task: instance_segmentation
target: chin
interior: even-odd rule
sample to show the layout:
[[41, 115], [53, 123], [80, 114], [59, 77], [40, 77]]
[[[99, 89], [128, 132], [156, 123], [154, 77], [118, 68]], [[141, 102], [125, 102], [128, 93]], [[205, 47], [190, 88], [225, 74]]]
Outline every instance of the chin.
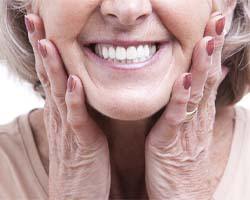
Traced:
[[101, 94], [102, 98], [91, 97], [87, 100], [89, 105], [97, 111], [103, 115], [112, 119], [120, 120], [125, 121], [135, 121], [144, 119], [149, 118], [156, 113], [161, 109], [166, 106], [166, 105], [169, 100], [169, 94], [165, 99], [162, 95], [154, 96], [152, 99], [152, 96], [147, 96], [149, 97], [143, 96], [133, 95], [129, 96], [128, 94], [124, 95], [120, 95], [115, 93], [115, 94], [105, 96]]

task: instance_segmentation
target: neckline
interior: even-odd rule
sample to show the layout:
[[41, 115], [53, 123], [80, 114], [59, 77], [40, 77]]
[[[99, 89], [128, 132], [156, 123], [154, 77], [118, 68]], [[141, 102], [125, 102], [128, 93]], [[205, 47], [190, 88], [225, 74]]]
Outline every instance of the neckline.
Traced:
[[[44, 192], [45, 196], [49, 197], [48, 196], [48, 189], [49, 177], [43, 165], [37, 148], [35, 143], [34, 136], [31, 129], [29, 118], [30, 113], [40, 108], [35, 108], [28, 112], [29, 113], [18, 118], [18, 122], [26, 152], [28, 157], [28, 159], [31, 164], [33, 171], [34, 176], [36, 177], [39, 184]], [[228, 180], [231, 174], [233, 166], [237, 163], [235, 159], [237, 159], [235, 155], [240, 153], [240, 148], [237, 148], [239, 144], [239, 136], [242, 131], [243, 123], [240, 119], [242, 118], [243, 112], [242, 108], [239, 106], [234, 106], [235, 115], [234, 117], [235, 121], [233, 133], [233, 137], [231, 146], [228, 160], [224, 172], [218, 185], [214, 193], [213, 197], [220, 200], [220, 195], [224, 194], [226, 188], [227, 190], [229, 184]], [[119, 198], [118, 195], [114, 197]]]
[[37, 147], [35, 143], [34, 136], [31, 129], [31, 125], [29, 119], [29, 115], [32, 114], [30, 113], [40, 108], [35, 108], [28, 112], [28, 114], [20, 116], [18, 121], [18, 125], [20, 129], [26, 153], [29, 161], [33, 170], [33, 173], [37, 180], [43, 191], [45, 196], [48, 197], [48, 189], [49, 177], [42, 163]]

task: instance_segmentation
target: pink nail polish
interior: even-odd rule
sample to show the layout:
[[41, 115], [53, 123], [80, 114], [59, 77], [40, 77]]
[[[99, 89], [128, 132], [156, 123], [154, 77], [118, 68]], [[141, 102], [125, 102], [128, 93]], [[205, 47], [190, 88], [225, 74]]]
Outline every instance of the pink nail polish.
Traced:
[[210, 39], [207, 43], [206, 49], [207, 51], [208, 56], [211, 56], [213, 54], [215, 47], [215, 41], [213, 37], [212, 39]]
[[42, 41], [38, 41], [38, 44], [37, 44], [39, 52], [43, 58], [46, 58], [47, 56], [47, 50], [45, 45], [40, 42]]
[[29, 33], [33, 33], [35, 31], [35, 27], [33, 22], [25, 15], [25, 22], [26, 28]]
[[225, 16], [221, 18], [216, 22], [216, 31], [217, 35], [221, 35], [224, 29], [225, 25]]
[[188, 74], [184, 77], [183, 84], [185, 90], [187, 90], [191, 87], [192, 79], [192, 74], [190, 73]]
[[75, 89], [76, 83], [72, 75], [70, 75], [68, 79], [67, 86], [68, 91], [71, 92]]

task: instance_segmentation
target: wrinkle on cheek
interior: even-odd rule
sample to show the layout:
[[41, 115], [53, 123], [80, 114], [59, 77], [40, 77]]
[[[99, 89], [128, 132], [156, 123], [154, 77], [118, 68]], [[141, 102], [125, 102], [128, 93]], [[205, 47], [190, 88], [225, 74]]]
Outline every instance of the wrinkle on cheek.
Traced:
[[73, 41], [78, 36], [94, 10], [99, 6], [100, 0], [90, 0], [86, 1], [78, 0], [71, 1], [65, 0], [45, 0], [45, 1], [41, 10], [41, 15], [44, 21], [46, 36], [49, 39], [58, 41], [63, 40], [69, 40]]
[[166, 28], [176, 39], [182, 46], [183, 50], [192, 48], [198, 40], [203, 37], [205, 28], [210, 16], [211, 10], [211, 4], [209, 4], [208, 0], [178, 0], [180, 1], [172, 0], [152, 0], [153, 2], [154, 8], [159, 16], [162, 22]]

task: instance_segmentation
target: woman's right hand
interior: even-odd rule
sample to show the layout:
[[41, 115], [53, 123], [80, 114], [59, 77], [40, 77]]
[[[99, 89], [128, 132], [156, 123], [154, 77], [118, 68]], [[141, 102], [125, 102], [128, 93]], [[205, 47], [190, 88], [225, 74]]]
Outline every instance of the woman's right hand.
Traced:
[[45, 91], [46, 97], [44, 112], [44, 121], [49, 143], [49, 199], [108, 199], [109, 197], [111, 179], [110, 166], [109, 151], [107, 139], [103, 132], [89, 115], [85, 103], [85, 98], [83, 86], [81, 80], [76, 76], [71, 76], [68, 78], [62, 61], [54, 44], [48, 40], [43, 39], [45, 36], [43, 23], [40, 17], [34, 14], [30, 14], [25, 17], [25, 21], [28, 32], [30, 42], [33, 48], [35, 59], [36, 71]]

